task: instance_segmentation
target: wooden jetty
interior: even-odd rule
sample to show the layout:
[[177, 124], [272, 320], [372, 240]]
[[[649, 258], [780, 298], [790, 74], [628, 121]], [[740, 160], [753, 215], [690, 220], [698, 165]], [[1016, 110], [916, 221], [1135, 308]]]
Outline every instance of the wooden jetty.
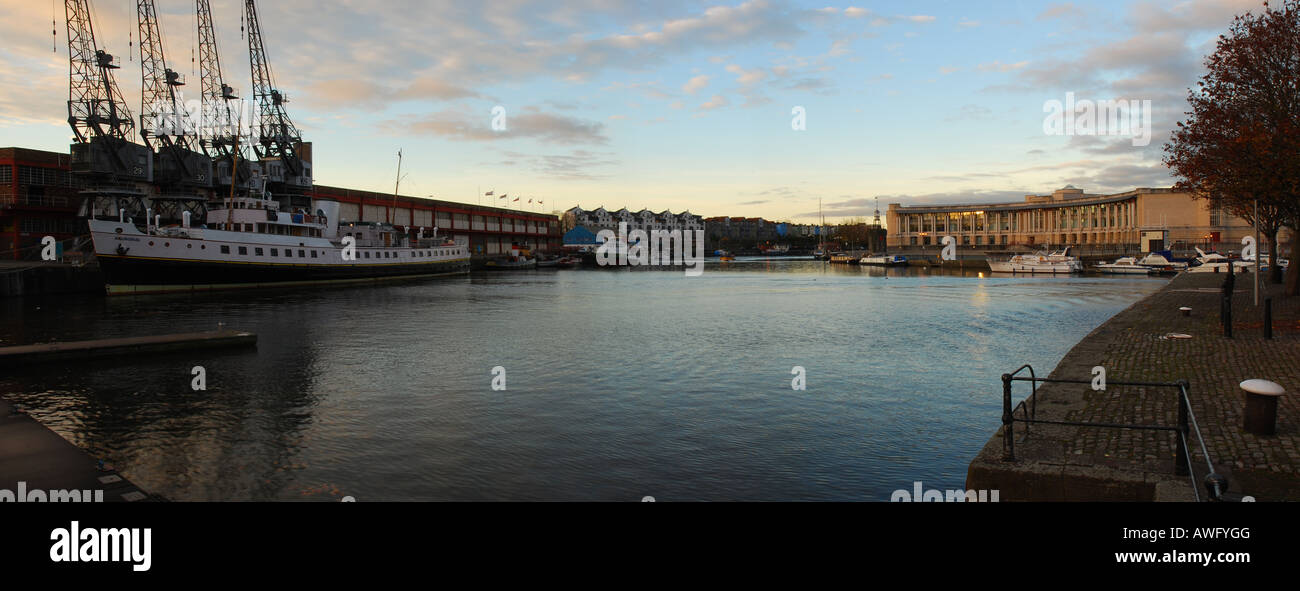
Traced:
[[166, 353], [199, 349], [246, 347], [255, 347], [257, 338], [256, 333], [227, 329], [213, 331], [164, 335], [114, 338], [84, 341], [43, 343], [0, 348], [0, 366], [10, 366], [36, 363], [91, 359], [148, 353]]

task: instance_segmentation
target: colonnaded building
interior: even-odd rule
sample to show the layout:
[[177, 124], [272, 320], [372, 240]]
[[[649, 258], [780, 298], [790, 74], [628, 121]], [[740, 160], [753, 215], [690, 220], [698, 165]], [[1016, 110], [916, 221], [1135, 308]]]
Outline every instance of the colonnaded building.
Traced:
[[[1081, 251], [1131, 253], [1170, 249], [1178, 251], [1209, 247], [1223, 251], [1241, 250], [1241, 238], [1254, 233], [1253, 226], [1212, 206], [1209, 200], [1194, 200], [1190, 194], [1167, 188], [1140, 188], [1122, 193], [1107, 195], [1088, 194], [1071, 185], [1047, 195], [1026, 195], [1024, 203], [964, 204], [907, 207], [896, 203], [887, 206], [888, 247], [903, 249], [939, 244], [942, 236], [953, 235], [961, 249], [988, 251], [1013, 251], [1062, 248], [1069, 246]], [[1285, 254], [1287, 237], [1279, 236]]]

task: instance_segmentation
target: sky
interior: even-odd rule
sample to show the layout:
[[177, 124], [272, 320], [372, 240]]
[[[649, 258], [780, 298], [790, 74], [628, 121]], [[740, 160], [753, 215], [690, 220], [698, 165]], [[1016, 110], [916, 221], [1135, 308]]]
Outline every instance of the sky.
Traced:
[[[313, 149], [315, 183], [391, 193], [403, 151], [401, 193], [471, 203], [510, 205], [538, 211], [628, 207], [805, 222], [873, 215], [876, 205], [1018, 201], [1071, 184], [1094, 194], [1173, 184], [1161, 161], [1162, 147], [1186, 108], [1187, 91], [1203, 73], [1203, 61], [1235, 15], [1262, 8], [1256, 0], [1049, 2], [929, 2], [647, 1], [265, 0], [258, 5], [266, 49], [277, 87], [289, 96], [288, 112]], [[72, 135], [66, 117], [68, 54], [62, 2], [0, 0], [0, 144], [65, 152]], [[1047, 132], [1048, 103], [1081, 100], [1150, 100], [1151, 140], [1145, 147], [1124, 135]], [[127, 43], [136, 40], [135, 0], [92, 0], [97, 46], [119, 57], [118, 81], [133, 113], [140, 111], [140, 60]], [[157, 0], [169, 66], [187, 76], [191, 98], [198, 98], [193, 2]], [[242, 1], [211, 0], [223, 72], [240, 97], [249, 95], [248, 48], [241, 34]]]

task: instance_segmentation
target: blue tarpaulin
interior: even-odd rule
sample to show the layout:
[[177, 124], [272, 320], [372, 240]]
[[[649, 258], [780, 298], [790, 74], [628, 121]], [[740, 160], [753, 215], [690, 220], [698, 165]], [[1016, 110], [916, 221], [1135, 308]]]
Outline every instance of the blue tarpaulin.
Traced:
[[593, 245], [597, 244], [596, 235], [586, 228], [581, 226], [577, 226], [563, 235], [563, 245]]

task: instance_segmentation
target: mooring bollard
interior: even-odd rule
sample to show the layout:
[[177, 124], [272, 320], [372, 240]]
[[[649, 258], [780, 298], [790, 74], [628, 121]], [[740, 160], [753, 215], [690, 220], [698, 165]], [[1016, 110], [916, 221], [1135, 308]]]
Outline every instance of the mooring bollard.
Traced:
[[1272, 298], [1266, 298], [1264, 304], [1264, 317], [1265, 339], [1273, 339], [1272, 305]]
[[1240, 387], [1245, 393], [1245, 398], [1243, 427], [1247, 432], [1259, 435], [1274, 435], [1276, 428], [1277, 406], [1278, 398], [1286, 391], [1278, 384], [1264, 379], [1253, 379], [1240, 382]]

